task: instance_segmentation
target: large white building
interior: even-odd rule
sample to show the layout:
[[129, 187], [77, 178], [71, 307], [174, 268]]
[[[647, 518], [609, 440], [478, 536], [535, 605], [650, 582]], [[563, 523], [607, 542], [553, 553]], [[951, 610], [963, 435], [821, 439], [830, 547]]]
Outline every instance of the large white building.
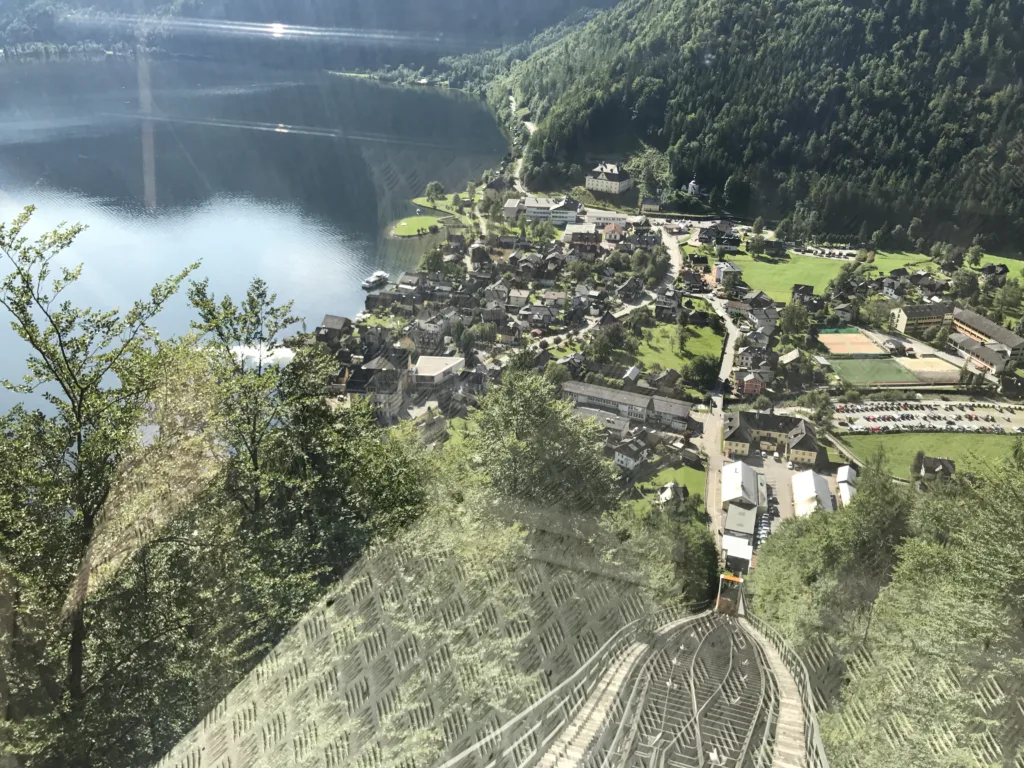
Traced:
[[737, 461], [723, 466], [721, 473], [721, 481], [722, 485], [721, 504], [724, 511], [731, 504], [752, 508], [767, 509], [767, 485], [763, 475], [755, 471], [753, 467], [741, 461]]
[[437, 387], [455, 378], [464, 367], [464, 358], [460, 356], [445, 357], [441, 356], [424, 356], [419, 357], [412, 371], [414, 384], [420, 387]]
[[819, 507], [827, 511], [834, 511], [833, 499], [826, 478], [812, 470], [809, 470], [792, 475], [793, 500], [796, 516], [800, 517], [810, 515]]
[[613, 194], [620, 194], [632, 188], [633, 180], [619, 165], [610, 163], [601, 163], [586, 176], [585, 186], [587, 190]]
[[536, 221], [549, 221], [556, 226], [564, 226], [577, 223], [582, 211], [582, 207], [579, 202], [568, 196], [561, 198], [536, 197], [528, 196], [523, 202], [522, 209], [527, 220]]
[[611, 224], [615, 224], [624, 228], [629, 222], [630, 218], [628, 214], [612, 211], [602, 210], [588, 207], [584, 218], [587, 223], [591, 223], [602, 227]]

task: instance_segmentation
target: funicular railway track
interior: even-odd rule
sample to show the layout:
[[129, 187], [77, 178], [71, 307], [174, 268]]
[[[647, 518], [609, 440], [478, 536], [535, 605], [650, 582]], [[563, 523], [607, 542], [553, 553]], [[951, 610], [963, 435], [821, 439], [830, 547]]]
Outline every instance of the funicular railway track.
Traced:
[[713, 616], [706, 622], [670, 634], [637, 674], [634, 685], [642, 687], [644, 694], [637, 697], [632, 711], [624, 715], [635, 720], [632, 738], [616, 751], [624, 757], [620, 765], [677, 768], [742, 765], [757, 729], [763, 730], [768, 713], [762, 705], [766, 674], [756, 646], [739, 624], [727, 617]]
[[651, 633], [646, 642], [635, 644], [603, 678], [598, 693], [537, 762], [538, 766], [585, 766], [589, 768], [681, 768], [712, 766], [768, 766], [771, 761], [758, 758], [768, 755], [775, 710], [772, 701], [775, 688], [759, 647], [740, 625], [730, 617], [707, 613], [689, 622], [668, 624]]

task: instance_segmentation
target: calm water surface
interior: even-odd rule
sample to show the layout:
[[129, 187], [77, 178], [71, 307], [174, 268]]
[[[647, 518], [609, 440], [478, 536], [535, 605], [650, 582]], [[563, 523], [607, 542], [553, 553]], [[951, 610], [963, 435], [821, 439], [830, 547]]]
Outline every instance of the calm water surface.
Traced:
[[[75, 298], [100, 306], [126, 306], [156, 281], [196, 260], [216, 292], [240, 295], [252, 276], [261, 275], [281, 298], [295, 299], [295, 310], [314, 326], [325, 312], [352, 315], [363, 307], [362, 279], [378, 268], [394, 272], [416, 265], [425, 241], [396, 241], [385, 235], [394, 219], [413, 212], [408, 200], [435, 178], [453, 190], [499, 161], [508, 147], [492, 116], [479, 101], [456, 93], [386, 87], [356, 78], [177, 61], [62, 62], [0, 67], [0, 220], [6, 220], [28, 203], [37, 205], [36, 232], [68, 220], [90, 225], [70, 253], [70, 260], [85, 263], [83, 282]], [[0, 324], [0, 376], [17, 375], [22, 349], [4, 323]], [[158, 322], [162, 333], [185, 331], [191, 314], [180, 296]]]

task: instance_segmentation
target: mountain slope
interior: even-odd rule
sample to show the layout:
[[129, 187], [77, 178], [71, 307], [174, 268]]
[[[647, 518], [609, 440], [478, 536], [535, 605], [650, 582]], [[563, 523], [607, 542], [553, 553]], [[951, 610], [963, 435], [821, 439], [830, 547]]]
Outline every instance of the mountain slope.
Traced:
[[696, 174], [702, 185], [726, 191], [730, 207], [743, 208], [751, 188], [754, 207], [782, 216], [804, 201], [798, 224], [828, 232], [855, 234], [863, 223], [906, 222], [920, 214], [930, 229], [950, 234], [953, 222], [966, 232], [1020, 233], [1023, 218], [1021, 149], [1024, 6], [1020, 0], [883, 0], [842, 3], [831, 0], [629, 0], [516, 66], [504, 83], [543, 121], [527, 152], [526, 171], [535, 179], [556, 176], [603, 152], [629, 149], [642, 140], [669, 151], [677, 184]]

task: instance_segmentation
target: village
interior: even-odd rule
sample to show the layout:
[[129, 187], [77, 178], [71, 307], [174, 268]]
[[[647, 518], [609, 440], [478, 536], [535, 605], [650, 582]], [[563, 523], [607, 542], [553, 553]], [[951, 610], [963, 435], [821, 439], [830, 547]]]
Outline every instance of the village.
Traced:
[[[934, 263], [920, 255], [890, 256], [869, 251], [864, 244], [826, 245], [779, 241], [760, 221], [745, 225], [722, 217], [668, 216], [656, 198], [642, 197], [636, 214], [584, 204], [569, 194], [547, 197], [524, 195], [515, 179], [498, 176], [482, 184], [474, 199], [479, 227], [449, 217], [441, 244], [425, 256], [420, 270], [403, 272], [367, 293], [365, 311], [351, 319], [327, 314], [314, 333], [336, 353], [340, 368], [328, 385], [332, 397], [368, 399], [384, 425], [413, 421], [427, 446], [440, 446], [458, 431], [466, 413], [511, 367], [535, 369], [560, 390], [581, 418], [594, 419], [604, 431], [606, 455], [619, 467], [625, 492], [635, 503], [678, 504], [700, 495], [727, 569], [741, 574], [756, 565], [756, 551], [783, 519], [847, 503], [856, 492], [858, 469], [875, 450], [868, 441], [942, 433], [944, 450], [928, 456], [915, 443], [886, 445], [893, 478], [923, 487], [955, 472], [958, 433], [993, 436], [1024, 432], [1024, 410], [1008, 401], [1021, 390], [1017, 369], [1024, 366], [1024, 337], [956, 301], [965, 270], [981, 291], [1015, 284], [1005, 263], [965, 264], [963, 254]], [[631, 190], [634, 181], [616, 164], [602, 162], [587, 175], [586, 190], [608, 197]], [[695, 179], [686, 191], [702, 194]]]

